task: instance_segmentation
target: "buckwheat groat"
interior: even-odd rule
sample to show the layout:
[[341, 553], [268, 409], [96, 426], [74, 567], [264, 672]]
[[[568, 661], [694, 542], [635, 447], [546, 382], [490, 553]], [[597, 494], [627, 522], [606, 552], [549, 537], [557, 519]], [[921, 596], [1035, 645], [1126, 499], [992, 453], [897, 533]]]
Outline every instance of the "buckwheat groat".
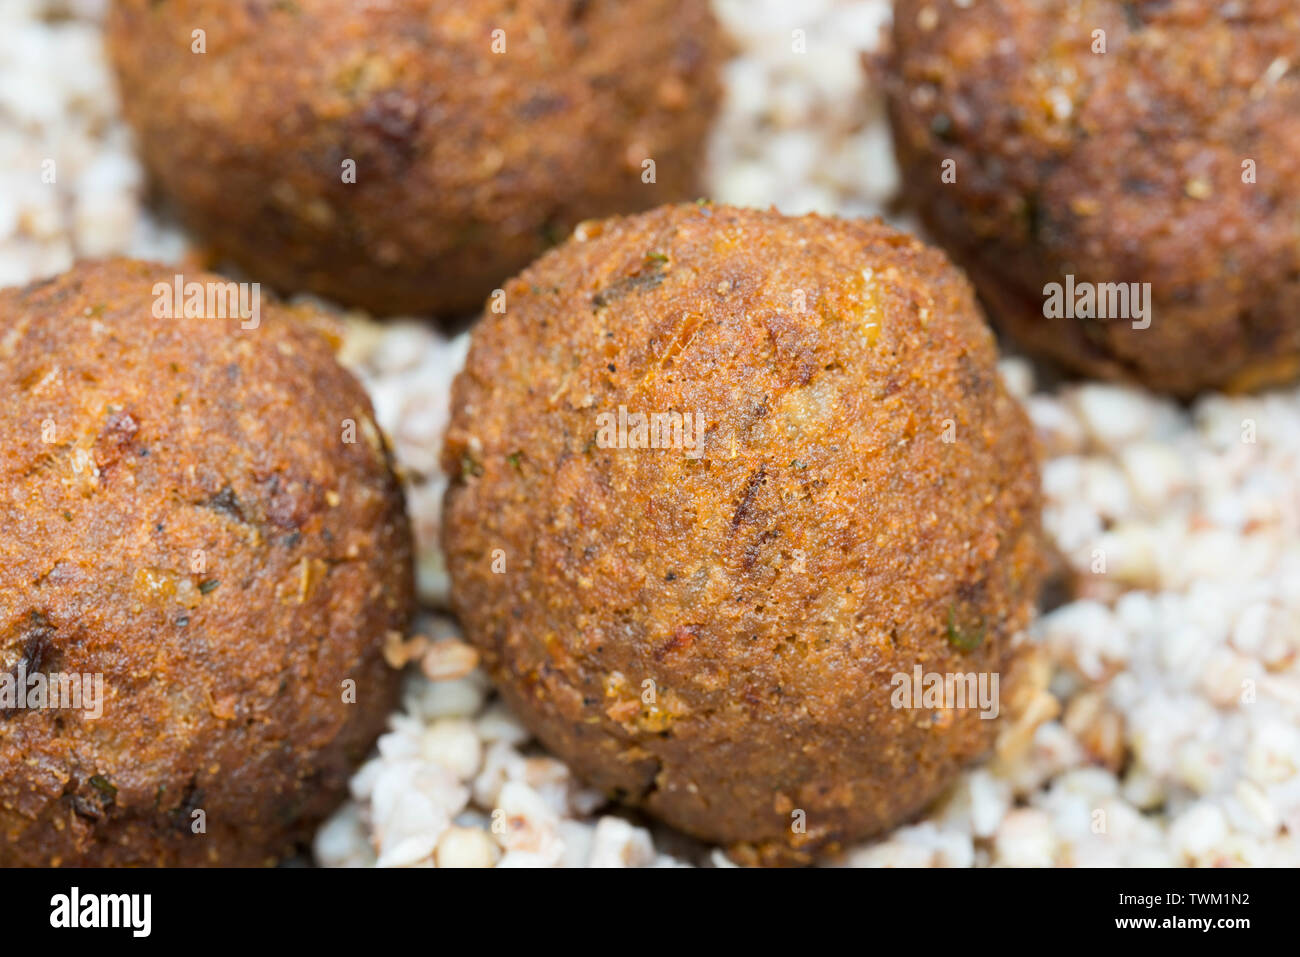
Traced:
[[[456, 611], [510, 706], [548, 747], [592, 783], [698, 837], [724, 843], [744, 863], [799, 863], [920, 813], [964, 765], [986, 752], [998, 725], [975, 710], [895, 708], [890, 702], [899, 673], [1006, 673], [1014, 661], [1012, 637], [1029, 619], [1040, 579], [1038, 478], [1031, 427], [996, 375], [994, 345], [965, 280], [942, 254], [877, 222], [804, 217], [697, 204], [579, 226], [573, 238], [506, 284], [506, 311], [484, 314], [456, 385], [443, 465], [452, 476], [442, 527]], [[639, 430], [637, 416], [676, 415], [681, 426]]]
[[[705, 139], [718, 97], [722, 39], [705, 0], [390, 0], [379, 5], [336, 0], [233, 4], [225, 0], [120, 0], [109, 17], [109, 49], [119, 78], [124, 108], [151, 174], [190, 224], [220, 254], [287, 291], [309, 290], [381, 313], [462, 313], [478, 309], [489, 292], [586, 217], [643, 209], [667, 201], [695, 198]], [[203, 30], [204, 52], [194, 53], [194, 30]]]
[[[172, 284], [175, 269], [120, 259], [81, 265], [60, 277], [0, 293], [0, 589], [0, 677], [43, 674], [42, 682], [102, 675], [101, 715], [32, 698], [7, 702], [0, 717], [0, 865], [244, 865], [273, 863], [294, 849], [343, 796], [349, 772], [368, 750], [395, 701], [398, 676], [381, 658], [385, 634], [407, 628], [413, 590], [410, 535], [401, 492], [363, 390], [333, 359], [330, 343], [302, 312], [262, 302], [258, 327], [238, 319], [156, 318], [154, 283]], [[190, 282], [222, 281], [202, 274], [184, 277]]]
[[[908, 198], [916, 204], [934, 236], [971, 275], [995, 322], [1028, 348], [1087, 374], [1132, 380], [1186, 397], [1203, 389], [1243, 390], [1291, 380], [1300, 372], [1300, 100], [1300, 9], [1285, 0], [1238, 4], [1230, 15], [1220, 2], [1117, 3], [1099, 0], [1010, 0], [958, 5], [947, 0], [898, 0], [887, 93]], [[1076, 283], [1151, 283], [1149, 316], [1094, 318], [1045, 318], [1045, 285]], [[942, 165], [950, 159], [956, 182], [941, 182]]]

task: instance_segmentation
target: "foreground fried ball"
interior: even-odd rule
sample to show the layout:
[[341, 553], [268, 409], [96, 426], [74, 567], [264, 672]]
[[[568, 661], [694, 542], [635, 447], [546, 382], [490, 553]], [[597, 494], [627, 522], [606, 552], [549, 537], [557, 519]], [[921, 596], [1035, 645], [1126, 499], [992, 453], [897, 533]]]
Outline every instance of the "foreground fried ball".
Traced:
[[[297, 0], [293, 3], [119, 0], [109, 20], [109, 47], [129, 120], [151, 173], [191, 226], [220, 254], [287, 291], [309, 290], [380, 313], [463, 313], [479, 309], [488, 293], [586, 217], [632, 211], [694, 196], [703, 146], [719, 91], [720, 32], [704, 0], [476, 0], [472, 3], [398, 0], [366, 5], [350, 0]], [[205, 52], [193, 53], [195, 30], [204, 30]]]
[[[1039, 579], [1038, 480], [1030, 426], [996, 375], [994, 345], [963, 277], [938, 252], [881, 224], [694, 205], [590, 224], [506, 285], [507, 310], [484, 315], [455, 389], [444, 463], [453, 477], [442, 526], [456, 611], [508, 702], [540, 739], [594, 785], [750, 862], [807, 861], [813, 852], [868, 836], [916, 814], [992, 740], [995, 725], [970, 710], [935, 713], [891, 707], [892, 678], [919, 665], [932, 672], [1000, 672], [1012, 661], [1012, 636], [1029, 620]], [[683, 415], [680, 432], [636, 437], [634, 415]]]
[[[42, 673], [48, 685], [75, 676], [102, 675], [101, 716], [38, 698], [10, 699], [0, 718], [0, 865], [247, 865], [273, 862], [291, 851], [342, 798], [350, 768], [365, 755], [394, 703], [398, 675], [381, 658], [385, 633], [406, 629], [413, 595], [410, 535], [402, 497], [365, 395], [302, 315], [262, 302], [257, 329], [241, 329], [241, 320], [155, 318], [154, 283], [172, 284], [174, 269], [120, 260], [79, 266], [59, 278], [0, 293], [0, 573], [0, 679]], [[202, 274], [184, 277], [189, 283], [219, 280]]]
[[[1242, 4], [1229, 16], [1220, 2], [1116, 3], [1099, 0], [1025, 0], [959, 5], [945, 0], [898, 0], [888, 97], [908, 197], [917, 203], [931, 232], [971, 274], [992, 318], [1028, 348], [1087, 374], [1133, 380], [1186, 397], [1206, 388], [1242, 390], [1290, 380], [1300, 371], [1300, 99], [1300, 9], [1287, 0]], [[1071, 275], [1080, 283], [1151, 283], [1151, 310], [1145, 318], [1046, 318], [1044, 287]], [[955, 182], [942, 182], [943, 164], [951, 159]]]

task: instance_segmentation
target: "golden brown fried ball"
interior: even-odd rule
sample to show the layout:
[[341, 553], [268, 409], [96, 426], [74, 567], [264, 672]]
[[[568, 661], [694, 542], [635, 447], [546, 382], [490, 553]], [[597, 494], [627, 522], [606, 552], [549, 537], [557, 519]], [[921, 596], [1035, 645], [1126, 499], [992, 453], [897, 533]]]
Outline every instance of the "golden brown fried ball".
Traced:
[[[705, 0], [393, 0], [368, 5], [349, 0], [168, 0], [118, 0], [108, 21], [108, 43], [128, 117], [150, 172], [184, 218], [221, 255], [286, 291], [308, 290], [379, 313], [465, 313], [479, 309], [489, 292], [588, 216], [634, 211], [668, 201], [694, 198], [705, 138], [719, 94], [718, 66], [724, 42]], [[193, 53], [198, 29], [206, 52]]]
[[[385, 634], [406, 629], [413, 602], [411, 540], [403, 500], [367, 398], [302, 313], [262, 302], [258, 328], [238, 319], [154, 318], [154, 283], [173, 283], [174, 269], [120, 260], [80, 265], [57, 278], [0, 293], [0, 569], [0, 676], [53, 675], [40, 683], [102, 674], [101, 715], [68, 697], [42, 702], [29, 676], [29, 697], [0, 711], [0, 865], [247, 865], [272, 863], [292, 850], [342, 798], [349, 771], [368, 751], [394, 702], [398, 677], [380, 655]], [[212, 275], [188, 275], [186, 282], [221, 281]]]
[[[1186, 397], [1204, 389], [1247, 390], [1293, 379], [1300, 370], [1300, 78], [1300, 8], [1286, 0], [1229, 5], [1210, 0], [1128, 3], [1093, 0], [1014, 0], [958, 5], [947, 0], [898, 0], [887, 89], [907, 197], [918, 206], [931, 232], [970, 273], [995, 322], [1030, 349], [1090, 375], [1133, 380]], [[1069, 275], [1078, 283], [1151, 283], [1150, 313], [1144, 318], [1076, 318], [1089, 311], [1085, 301], [1072, 318], [1045, 318], [1045, 287]], [[953, 160], [956, 182], [941, 182], [942, 163]]]
[[[1001, 672], [1012, 660], [1012, 637], [1030, 618], [1040, 575], [1037, 465], [1031, 428], [996, 373], [994, 344], [963, 276], [938, 252], [881, 224], [696, 204], [580, 226], [571, 240], [506, 284], [506, 311], [484, 314], [455, 389], [444, 463], [454, 478], [445, 502], [444, 537], [456, 611], [509, 704], [545, 744], [597, 787], [749, 862], [801, 862], [914, 816], [992, 742], [995, 725], [972, 710], [937, 712], [892, 708], [893, 677], [921, 665], [929, 672]], [[682, 415], [681, 429], [639, 433], [634, 415]]]

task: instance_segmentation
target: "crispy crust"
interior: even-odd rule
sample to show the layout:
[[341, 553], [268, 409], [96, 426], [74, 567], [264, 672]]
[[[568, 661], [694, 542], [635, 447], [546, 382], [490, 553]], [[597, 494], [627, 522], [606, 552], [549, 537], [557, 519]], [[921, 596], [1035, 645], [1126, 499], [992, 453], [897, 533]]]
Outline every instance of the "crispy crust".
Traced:
[[[1300, 56], [1300, 11], [1284, 0], [1259, 0], [1228, 16], [1220, 3], [1198, 0], [1140, 4], [1079, 0], [1009, 0], [960, 8], [945, 0], [898, 0], [886, 89], [908, 200], [916, 204], [932, 233], [970, 273], [996, 322], [1028, 348], [1086, 374], [1135, 381], [1186, 397], [1206, 388], [1242, 390], [1288, 381], [1300, 373], [1300, 188], [1300, 74], [1285, 68]], [[1088, 282], [1151, 282], [1154, 302], [1151, 327], [1135, 330], [1129, 321], [1045, 319], [1043, 287], [1069, 273]], [[957, 183], [939, 182], [944, 159], [956, 160]], [[1094, 30], [1105, 30], [1106, 53], [1093, 53]], [[1242, 163], [1254, 160], [1257, 183], [1244, 183]]]
[[[720, 32], [704, 0], [477, 0], [473, 3], [395, 0], [369, 10], [351, 0], [299, 0], [292, 4], [221, 0], [121, 0], [109, 17], [108, 40], [128, 116], [150, 171], [193, 228], [250, 273], [291, 291], [307, 289], [381, 313], [465, 313], [480, 308], [488, 293], [586, 217], [632, 211], [668, 201], [694, 198], [704, 142], [719, 94]], [[206, 29], [207, 53], [191, 53], [191, 30]], [[656, 161], [656, 183], [642, 183], [642, 162]], [[342, 183], [342, 163], [356, 161], [356, 183]], [[493, 30], [504, 30], [506, 53], [492, 52]]]
[[[1030, 618], [1041, 573], [1038, 476], [1031, 428], [996, 374], [994, 345], [965, 280], [940, 253], [881, 224], [694, 205], [592, 224], [506, 285], [507, 311], [486, 314], [475, 331], [466, 369], [456, 381], [444, 465], [453, 478], [442, 525], [456, 610], [511, 706], [548, 746], [594, 785], [752, 863], [806, 862], [813, 854], [874, 834], [921, 811], [966, 763], [987, 750], [996, 724], [966, 711], [937, 714], [891, 708], [891, 678], [896, 672], [1004, 670], [1012, 661], [1011, 638]], [[596, 416], [624, 405], [631, 412], [699, 412], [707, 423], [704, 455], [694, 462], [680, 450], [601, 448]], [[963, 632], [988, 631], [977, 649], [961, 652], [946, 638], [950, 623]], [[806, 811], [806, 833], [791, 833], [794, 811]]]
[[[350, 770], [371, 746], [395, 700], [399, 675], [384, 664], [380, 648], [386, 631], [406, 629], [413, 604], [411, 540], [401, 493], [364, 392], [334, 360], [329, 343], [294, 310], [263, 303], [260, 328], [242, 331], [237, 320], [152, 318], [153, 284], [170, 281], [175, 269], [118, 259], [81, 265], [57, 278], [0, 293], [0, 593], [0, 668], [103, 674], [105, 702], [98, 721], [71, 710], [15, 710], [0, 717], [0, 865], [244, 865], [272, 863], [302, 841], [342, 797]], [[344, 679], [356, 681], [356, 704], [342, 703]], [[195, 808], [206, 815], [206, 834], [192, 833]], [[348, 418], [356, 422], [356, 443], [340, 441]]]

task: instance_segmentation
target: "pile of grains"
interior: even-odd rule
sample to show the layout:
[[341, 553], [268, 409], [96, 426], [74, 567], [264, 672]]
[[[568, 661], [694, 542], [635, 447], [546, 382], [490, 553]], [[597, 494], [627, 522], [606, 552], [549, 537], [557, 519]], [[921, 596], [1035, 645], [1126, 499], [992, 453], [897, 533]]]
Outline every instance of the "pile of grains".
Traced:
[[381, 326], [357, 313], [347, 318], [347, 335], [339, 359], [361, 379], [371, 398], [377, 418], [393, 446], [406, 489], [407, 502], [417, 543], [417, 584], [421, 601], [435, 608], [447, 605], [448, 579], [438, 542], [441, 499], [447, 483], [439, 465], [442, 437], [450, 415], [450, 385], [467, 352], [469, 337], [466, 332], [449, 341], [427, 324], [412, 320], [388, 321]]
[[132, 153], [128, 132], [118, 118], [118, 108], [96, 21], [107, 4], [103, 1], [4, 0], [0, 5], [0, 288], [67, 270], [75, 260], [128, 251], [133, 255], [168, 260], [178, 258], [186, 248], [180, 234], [159, 226], [142, 208], [144, 188], [142, 171]]
[[[1189, 409], [1134, 388], [1095, 384], [1039, 387], [1031, 364], [1009, 357], [1002, 373], [1035, 422], [1045, 450], [1046, 526], [1058, 552], [1065, 601], [1044, 615], [1029, 635], [1049, 690], [1023, 703], [989, 763], [967, 772], [925, 818], [827, 862], [849, 866], [959, 866], [1300, 865], [1300, 389], [1247, 398], [1205, 397]], [[410, 665], [403, 706], [352, 784], [352, 798], [317, 834], [315, 856], [322, 865], [443, 866], [724, 866], [724, 856], [617, 811], [544, 753], [493, 695], [475, 654], [444, 615], [447, 578], [436, 545], [442, 481], [437, 465], [451, 379], [464, 357], [466, 336], [449, 339], [416, 320], [379, 324], [351, 315], [343, 358], [365, 382], [401, 465], [420, 548], [420, 592], [427, 608], [414, 636], [385, 648], [391, 663]], [[6, 0], [0, 7], [0, 284], [19, 283], [65, 269], [75, 257], [119, 252], [176, 262], [187, 252], [185, 238], [145, 209], [141, 174], [118, 116], [97, 33], [103, 0]], [[882, 213], [898, 185], [880, 100], [864, 83], [857, 54], [874, 46], [891, 10], [883, 0], [714, 0], [739, 49], [727, 71], [728, 97], [712, 148], [711, 193], [718, 201], [853, 215]], [[55, 182], [41, 180], [45, 161], [54, 161]]]

